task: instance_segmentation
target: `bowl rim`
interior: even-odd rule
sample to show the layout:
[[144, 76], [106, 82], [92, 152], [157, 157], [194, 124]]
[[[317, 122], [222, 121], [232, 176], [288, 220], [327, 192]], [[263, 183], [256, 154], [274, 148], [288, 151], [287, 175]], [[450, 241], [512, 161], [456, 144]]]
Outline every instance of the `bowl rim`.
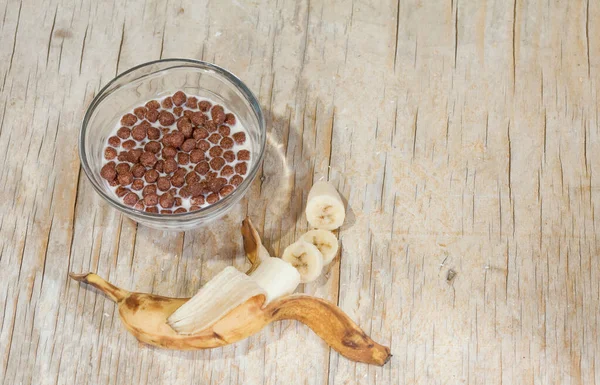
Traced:
[[[175, 219], [182, 221], [182, 223], [205, 219], [209, 221], [220, 216], [221, 212], [227, 211], [230, 207], [227, 203], [231, 202], [231, 207], [244, 196], [249, 186], [254, 180], [263, 160], [265, 154], [267, 135], [265, 118], [257, 98], [244, 82], [231, 72], [215, 64], [200, 60], [184, 58], [165, 58], [141, 63], [119, 74], [108, 82], [95, 96], [87, 108], [81, 124], [78, 141], [79, 147], [78, 151], [81, 164], [87, 178], [91, 183], [95, 191], [112, 206], [130, 216], [154, 222], [167, 221]], [[97, 106], [107, 97], [106, 92], [116, 82], [132, 72], [157, 63], [179, 63], [183, 65], [187, 63], [202, 67], [206, 70], [212, 70], [222, 76], [240, 91], [247, 100], [258, 119], [259, 130], [263, 132], [262, 139], [259, 143], [258, 157], [241, 184], [237, 186], [233, 193], [221, 199], [216, 203], [195, 211], [190, 211], [183, 213], [161, 214], [137, 210], [122, 203], [107, 193], [95, 180], [91, 174], [92, 170], [88, 161], [85, 149], [85, 135], [89, 121]], [[243, 191], [242, 195], [234, 194], [238, 190]]]

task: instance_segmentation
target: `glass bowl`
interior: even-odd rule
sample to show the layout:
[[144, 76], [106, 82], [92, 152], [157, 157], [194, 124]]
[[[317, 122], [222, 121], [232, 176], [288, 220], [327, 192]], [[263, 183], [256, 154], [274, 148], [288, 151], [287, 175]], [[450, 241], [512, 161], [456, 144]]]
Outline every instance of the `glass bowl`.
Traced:
[[[138, 223], [157, 229], [183, 231], [204, 225], [224, 215], [242, 198], [255, 178], [264, 155], [266, 140], [266, 127], [262, 111], [256, 98], [244, 83], [232, 73], [211, 63], [187, 59], [164, 59], [139, 65], [121, 74], [108, 83], [94, 99], [86, 111], [79, 136], [79, 154], [84, 172], [98, 194], [113, 207]], [[139, 211], [120, 202], [100, 175], [100, 170], [103, 164], [103, 149], [116, 123], [124, 113], [139, 105], [143, 105], [149, 100], [171, 95], [179, 89], [187, 94], [211, 99], [223, 105], [234, 113], [245, 128], [251, 144], [251, 159], [245, 179], [232, 193], [215, 203], [196, 211], [176, 214], [162, 214]]]

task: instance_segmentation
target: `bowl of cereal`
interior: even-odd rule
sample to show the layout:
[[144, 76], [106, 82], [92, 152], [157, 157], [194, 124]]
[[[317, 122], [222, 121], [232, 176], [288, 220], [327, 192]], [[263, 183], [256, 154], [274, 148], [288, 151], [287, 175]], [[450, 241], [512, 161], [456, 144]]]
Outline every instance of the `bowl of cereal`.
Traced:
[[224, 215], [243, 197], [256, 175], [264, 154], [266, 139], [265, 121], [257, 99], [244, 83], [230, 72], [213, 64], [190, 59], [164, 59], [139, 65], [121, 74], [107, 84], [92, 101], [85, 114], [79, 137], [79, 152], [83, 170], [98, 194], [113, 207], [137, 222], [158, 229], [184, 231], [210, 222]]

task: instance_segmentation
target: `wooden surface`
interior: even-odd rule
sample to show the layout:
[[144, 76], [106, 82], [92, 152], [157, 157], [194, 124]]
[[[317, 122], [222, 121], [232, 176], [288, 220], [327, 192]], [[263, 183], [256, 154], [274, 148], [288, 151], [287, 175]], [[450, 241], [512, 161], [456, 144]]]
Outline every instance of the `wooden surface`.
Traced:
[[[600, 270], [598, 266], [600, 137], [598, 111], [600, 56], [600, 3], [596, 1], [453, 0], [435, 1], [237, 1], [27, 1], [4, 0], [0, 6], [0, 381], [9, 384], [600, 384]], [[77, 152], [77, 136], [85, 109], [103, 84], [132, 66], [162, 57], [189, 57], [213, 62], [235, 72], [258, 96], [268, 120], [269, 142], [263, 169], [247, 196], [225, 219], [211, 227], [183, 233], [164, 233], [135, 225], [100, 200], [82, 173]], [[339, 232], [343, 251], [323, 278], [299, 290], [334, 301], [379, 342], [390, 346], [395, 357], [383, 368], [350, 362], [331, 350], [304, 325], [283, 321], [240, 343], [220, 349], [194, 352], [165, 351], [141, 345], [121, 327], [115, 305], [97, 292], [67, 279], [67, 272], [93, 271], [126, 288], [174, 296], [190, 295], [226, 265], [245, 266], [238, 225], [247, 213], [257, 224], [269, 249], [277, 255], [308, 228], [302, 208], [313, 180], [329, 178], [348, 201], [347, 222]]]

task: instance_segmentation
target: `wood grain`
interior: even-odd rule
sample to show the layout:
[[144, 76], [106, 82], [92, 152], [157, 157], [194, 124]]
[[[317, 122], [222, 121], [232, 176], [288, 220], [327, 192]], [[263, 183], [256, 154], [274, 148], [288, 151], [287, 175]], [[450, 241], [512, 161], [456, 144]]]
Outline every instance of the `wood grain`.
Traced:
[[[600, 59], [600, 3], [593, 1], [493, 0], [395, 1], [152, 1], [104, 2], [57, 0], [34, 1], [7, 0], [0, 4], [0, 311], [0, 377], [2, 384], [191, 384], [377, 384], [490, 384], [599, 384], [600, 296], [596, 210], [600, 185], [594, 165], [600, 161], [598, 90]], [[159, 232], [135, 225], [102, 202], [80, 171], [76, 140], [85, 109], [103, 84], [133, 65], [163, 57], [189, 57], [213, 62], [234, 72], [257, 94], [267, 117], [270, 138], [263, 168], [246, 198], [222, 221], [212, 227], [179, 234]], [[302, 209], [311, 184], [319, 179], [331, 179], [348, 202], [347, 223], [338, 231], [343, 252], [324, 277], [300, 290], [338, 303], [373, 339], [391, 347], [394, 358], [383, 368], [350, 362], [329, 349], [311, 330], [291, 320], [273, 324], [257, 335], [231, 346], [202, 352], [166, 351], [140, 345], [120, 326], [114, 305], [100, 294], [68, 281], [68, 271], [93, 271], [130, 290], [187, 297], [226, 265], [245, 267], [239, 222], [250, 214], [269, 250], [277, 255], [308, 228]]]

